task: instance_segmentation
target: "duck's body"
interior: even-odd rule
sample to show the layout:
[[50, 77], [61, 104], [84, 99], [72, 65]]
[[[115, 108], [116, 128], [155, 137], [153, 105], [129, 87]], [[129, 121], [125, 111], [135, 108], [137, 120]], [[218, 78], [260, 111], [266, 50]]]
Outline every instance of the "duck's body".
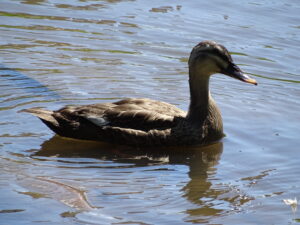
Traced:
[[163, 102], [147, 99], [127, 99], [112, 103], [97, 104], [78, 106], [68, 106], [56, 111], [52, 111], [36, 108], [23, 110], [33, 114], [40, 118], [48, 127], [58, 134], [62, 136], [80, 139], [101, 141], [125, 145], [144, 146], [166, 146], [207, 144], [218, 140], [223, 137], [223, 128], [221, 114], [210, 94], [209, 89], [209, 76], [217, 72], [229, 75], [246, 82], [256, 84], [254, 80], [243, 74], [233, 62], [227, 50], [222, 46], [210, 41], [206, 41], [198, 44], [192, 51], [189, 61], [189, 81], [190, 85], [191, 101], [189, 109], [187, 113], [173, 105]]
[[128, 145], [143, 146], [157, 146], [192, 145], [208, 142], [219, 139], [223, 136], [222, 121], [219, 111], [216, 106], [212, 107], [211, 112], [216, 111], [207, 117], [204, 122], [198, 122], [204, 125], [200, 126], [186, 118], [187, 113], [170, 104], [149, 99], [125, 99], [114, 103], [97, 104], [78, 106], [68, 106], [56, 111], [50, 111], [37, 108], [27, 109], [26, 111], [38, 116], [46, 125], [56, 133], [62, 136], [80, 139], [101, 141]]

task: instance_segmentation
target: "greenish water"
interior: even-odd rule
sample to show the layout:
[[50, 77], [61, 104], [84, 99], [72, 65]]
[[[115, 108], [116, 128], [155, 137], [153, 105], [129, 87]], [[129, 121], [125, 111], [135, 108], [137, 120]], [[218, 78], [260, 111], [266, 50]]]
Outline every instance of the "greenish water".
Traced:
[[[212, 224], [299, 224], [300, 212], [293, 213], [290, 206], [284, 204], [282, 200], [300, 198], [299, 156], [300, 135], [300, 88], [299, 49], [300, 34], [299, 3], [293, 0], [277, 1], [188, 1], [100, 1], [12, 0], [2, 0], [0, 4], [0, 85], [1, 89], [0, 100], [0, 224]], [[246, 72], [254, 77], [260, 84], [256, 87], [216, 74], [211, 81], [211, 91], [222, 112], [226, 137], [219, 143], [204, 148], [174, 149], [159, 153], [143, 149], [133, 149], [96, 143], [76, 141], [57, 137], [37, 119], [30, 115], [17, 113], [21, 109], [33, 107], [44, 107], [55, 109], [67, 104], [83, 104], [114, 101], [127, 97], [146, 97], [168, 102], [186, 110], [189, 103], [189, 95], [187, 77], [187, 60], [192, 47], [201, 41], [210, 39], [220, 42], [230, 50], [236, 63]]]

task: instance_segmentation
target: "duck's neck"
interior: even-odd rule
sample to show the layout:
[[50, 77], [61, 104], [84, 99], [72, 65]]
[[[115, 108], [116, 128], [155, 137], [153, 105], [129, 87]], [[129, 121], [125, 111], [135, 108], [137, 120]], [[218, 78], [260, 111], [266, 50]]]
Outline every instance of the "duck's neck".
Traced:
[[188, 113], [186, 118], [190, 122], [196, 125], [202, 125], [204, 121], [207, 117], [209, 115], [212, 99], [209, 89], [209, 76], [194, 73], [196, 72], [192, 70], [190, 70], [189, 75], [190, 97], [190, 104]]

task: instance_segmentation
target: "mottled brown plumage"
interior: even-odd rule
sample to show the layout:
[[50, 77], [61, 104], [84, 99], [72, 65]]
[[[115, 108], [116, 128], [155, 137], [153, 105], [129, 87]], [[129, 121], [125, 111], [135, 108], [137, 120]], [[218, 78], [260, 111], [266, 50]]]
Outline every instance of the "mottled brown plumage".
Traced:
[[191, 99], [189, 110], [187, 113], [168, 103], [147, 99], [125, 99], [118, 102], [77, 106], [68, 106], [56, 111], [50, 111], [38, 108], [26, 109], [22, 111], [28, 112], [38, 117], [51, 129], [59, 135], [78, 139], [93, 140], [113, 143], [125, 145], [142, 146], [163, 146], [207, 144], [218, 140], [223, 137], [223, 128], [221, 114], [210, 94], [209, 89], [209, 79], [212, 74], [221, 73], [255, 85], [256, 81], [243, 74], [239, 68], [234, 64], [226, 48], [212, 41], [203, 41], [194, 47], [189, 58], [189, 79]]

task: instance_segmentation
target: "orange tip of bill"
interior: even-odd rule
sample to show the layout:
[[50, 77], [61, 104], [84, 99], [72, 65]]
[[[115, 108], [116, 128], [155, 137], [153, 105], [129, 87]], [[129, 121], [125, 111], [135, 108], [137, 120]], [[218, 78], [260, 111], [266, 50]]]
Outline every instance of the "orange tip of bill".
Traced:
[[245, 79], [244, 81], [251, 84], [257, 85], [258, 84], [256, 80], [251, 78], [247, 78], [249, 79]]

